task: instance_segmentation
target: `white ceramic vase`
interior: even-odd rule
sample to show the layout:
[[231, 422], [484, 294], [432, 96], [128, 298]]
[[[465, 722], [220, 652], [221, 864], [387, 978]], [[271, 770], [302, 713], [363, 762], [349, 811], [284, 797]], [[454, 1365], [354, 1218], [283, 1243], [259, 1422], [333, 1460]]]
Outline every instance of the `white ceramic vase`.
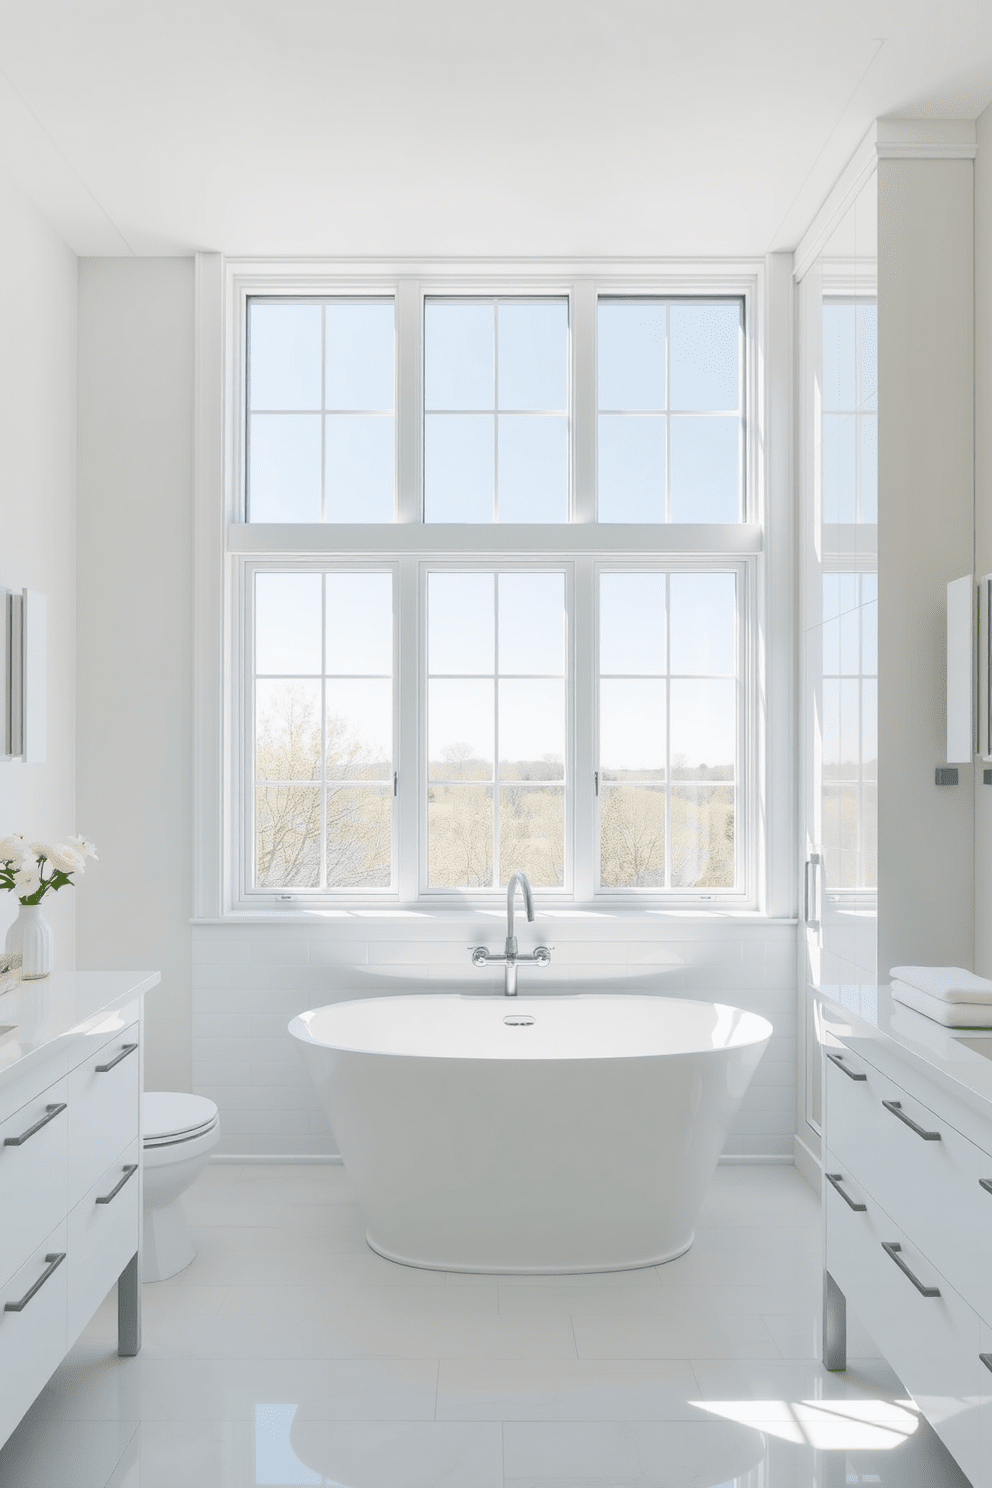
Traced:
[[22, 980], [37, 980], [48, 976], [54, 968], [54, 939], [51, 926], [44, 917], [39, 903], [32, 905], [20, 903], [17, 918], [8, 930], [5, 941], [5, 950], [9, 952], [20, 952], [22, 957]]

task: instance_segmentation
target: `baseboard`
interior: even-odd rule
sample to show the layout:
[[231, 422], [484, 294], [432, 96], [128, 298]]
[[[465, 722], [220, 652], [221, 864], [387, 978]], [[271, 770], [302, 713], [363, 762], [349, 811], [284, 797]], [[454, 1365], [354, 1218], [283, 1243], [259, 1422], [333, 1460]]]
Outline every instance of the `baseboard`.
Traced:
[[819, 1198], [821, 1188], [821, 1163], [820, 1159], [797, 1133], [793, 1139], [795, 1165], [802, 1176]]
[[230, 1165], [242, 1164], [253, 1165], [343, 1165], [343, 1159], [340, 1154], [307, 1154], [301, 1155], [289, 1154], [213, 1154], [209, 1160], [211, 1164]]
[[[298, 1165], [343, 1165], [343, 1159], [340, 1154], [225, 1154], [212, 1154], [209, 1160], [213, 1164], [229, 1165], [244, 1164], [269, 1165], [289, 1164]], [[788, 1154], [722, 1154], [718, 1160], [720, 1165], [789, 1165], [798, 1164], [798, 1158]], [[819, 1190], [819, 1177], [817, 1176], [815, 1187]], [[817, 1165], [816, 1174], [820, 1173]]]
[[793, 1165], [794, 1157], [789, 1154], [733, 1154], [723, 1153], [718, 1160], [719, 1165]]

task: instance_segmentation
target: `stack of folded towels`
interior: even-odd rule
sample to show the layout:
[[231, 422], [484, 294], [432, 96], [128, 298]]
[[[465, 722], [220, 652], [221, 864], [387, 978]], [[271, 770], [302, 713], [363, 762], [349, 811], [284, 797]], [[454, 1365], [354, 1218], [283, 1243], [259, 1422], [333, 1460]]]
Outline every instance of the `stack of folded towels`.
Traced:
[[957, 1028], [992, 1028], [992, 981], [957, 967], [896, 966], [890, 970], [891, 992], [894, 999], [946, 1026]]

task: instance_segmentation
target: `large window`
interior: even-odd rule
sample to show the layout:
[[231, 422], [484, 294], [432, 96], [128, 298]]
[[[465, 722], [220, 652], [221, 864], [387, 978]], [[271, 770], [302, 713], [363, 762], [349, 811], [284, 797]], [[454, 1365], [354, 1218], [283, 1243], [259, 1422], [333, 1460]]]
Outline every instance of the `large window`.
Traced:
[[244, 295], [241, 520], [232, 530], [240, 675], [233, 819], [243, 823], [233, 899], [243, 903], [485, 898], [522, 868], [543, 893], [577, 901], [753, 900], [751, 652], [754, 644], [754, 497], [749, 456], [745, 295], [597, 294], [589, 285], [463, 293], [400, 282], [369, 293]]

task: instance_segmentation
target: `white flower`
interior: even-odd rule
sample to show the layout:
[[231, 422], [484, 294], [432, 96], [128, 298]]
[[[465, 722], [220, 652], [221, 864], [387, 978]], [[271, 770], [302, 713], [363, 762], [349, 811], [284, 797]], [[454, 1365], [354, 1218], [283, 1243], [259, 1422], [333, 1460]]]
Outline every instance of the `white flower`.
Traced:
[[17, 870], [14, 874], [14, 887], [20, 897], [26, 897], [35, 892], [41, 886], [41, 880], [37, 865]]
[[4, 862], [23, 859], [25, 852], [25, 839], [23, 834], [13, 833], [0, 839], [0, 862]]
[[95, 845], [91, 843], [81, 836], [69, 837], [69, 844], [75, 851], [83, 857], [98, 860]]
[[66, 874], [84, 871], [84, 860], [82, 855], [66, 844], [55, 844], [47, 847], [45, 856], [55, 869]]

